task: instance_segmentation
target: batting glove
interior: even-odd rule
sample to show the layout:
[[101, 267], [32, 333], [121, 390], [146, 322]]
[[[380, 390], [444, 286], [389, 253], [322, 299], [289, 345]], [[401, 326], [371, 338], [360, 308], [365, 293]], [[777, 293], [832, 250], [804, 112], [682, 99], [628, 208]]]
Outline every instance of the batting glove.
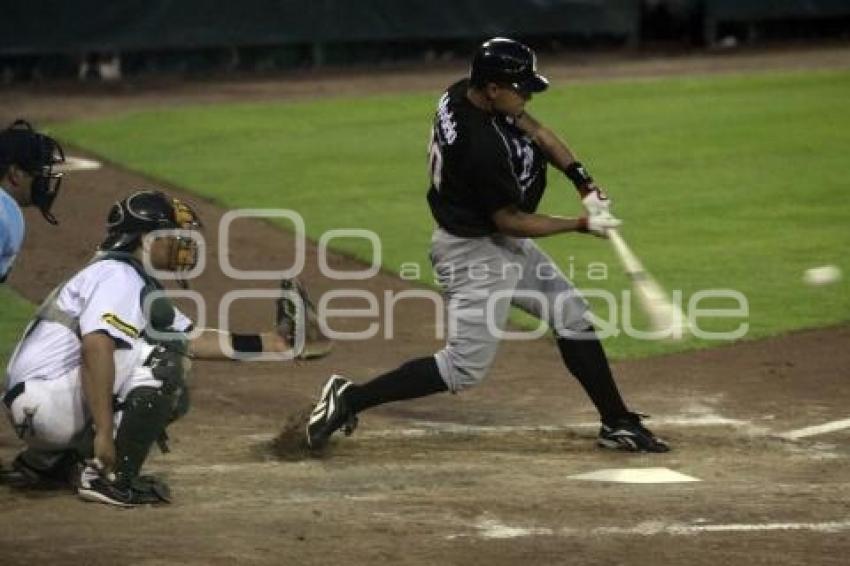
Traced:
[[592, 186], [587, 194], [582, 199], [582, 203], [590, 218], [602, 214], [610, 214], [610, 207], [611, 201], [605, 192], [601, 189], [595, 186]]
[[622, 221], [606, 212], [591, 216], [580, 218], [580, 231], [587, 232], [600, 237], [607, 237], [607, 230], [617, 228], [622, 224]]

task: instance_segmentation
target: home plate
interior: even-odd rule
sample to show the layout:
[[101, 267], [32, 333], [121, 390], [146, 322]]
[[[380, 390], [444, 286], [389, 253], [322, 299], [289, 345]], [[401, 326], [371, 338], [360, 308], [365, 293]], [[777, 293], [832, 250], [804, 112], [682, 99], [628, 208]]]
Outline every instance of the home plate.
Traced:
[[64, 163], [56, 165], [55, 169], [62, 172], [75, 171], [98, 170], [102, 165], [100, 162], [95, 160], [72, 156], [68, 156]]
[[587, 473], [568, 476], [569, 479], [625, 483], [652, 484], [665, 483], [678, 483], [702, 481], [697, 478], [686, 475], [667, 468], [635, 468], [613, 469], [605, 469]]

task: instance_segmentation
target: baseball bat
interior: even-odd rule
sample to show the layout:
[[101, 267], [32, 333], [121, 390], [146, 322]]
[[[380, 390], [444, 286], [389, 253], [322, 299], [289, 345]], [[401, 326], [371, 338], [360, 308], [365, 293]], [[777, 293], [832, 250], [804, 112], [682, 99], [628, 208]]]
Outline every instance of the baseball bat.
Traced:
[[665, 291], [647, 270], [616, 229], [609, 229], [607, 235], [623, 267], [626, 274], [631, 280], [634, 291], [642, 308], [648, 316], [651, 330], [668, 333], [668, 338], [677, 339], [683, 338], [687, 327], [687, 319], [679, 306], [675, 305]]

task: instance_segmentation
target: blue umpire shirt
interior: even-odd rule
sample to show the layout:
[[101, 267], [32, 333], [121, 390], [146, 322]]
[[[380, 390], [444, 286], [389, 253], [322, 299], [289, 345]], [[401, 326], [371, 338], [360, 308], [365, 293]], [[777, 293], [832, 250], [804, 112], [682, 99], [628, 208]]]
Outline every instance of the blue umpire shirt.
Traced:
[[0, 186], [0, 283], [4, 282], [8, 275], [23, 243], [25, 230], [25, 223], [22, 211], [17, 202]]

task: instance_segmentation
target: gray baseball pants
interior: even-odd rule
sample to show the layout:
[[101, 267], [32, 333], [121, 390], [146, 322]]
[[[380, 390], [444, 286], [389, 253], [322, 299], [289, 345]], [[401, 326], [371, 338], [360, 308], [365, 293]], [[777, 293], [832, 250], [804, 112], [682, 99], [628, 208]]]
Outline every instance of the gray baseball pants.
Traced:
[[585, 317], [588, 311], [588, 303], [546, 254], [529, 238], [511, 238], [500, 234], [484, 237], [457, 237], [438, 227], [433, 233], [431, 245], [431, 262], [447, 303], [447, 344], [434, 355], [440, 372], [450, 391], [457, 392], [475, 385], [484, 379], [495, 357], [512, 305], [547, 323], [558, 335], [565, 336], [585, 330], [589, 324]]

